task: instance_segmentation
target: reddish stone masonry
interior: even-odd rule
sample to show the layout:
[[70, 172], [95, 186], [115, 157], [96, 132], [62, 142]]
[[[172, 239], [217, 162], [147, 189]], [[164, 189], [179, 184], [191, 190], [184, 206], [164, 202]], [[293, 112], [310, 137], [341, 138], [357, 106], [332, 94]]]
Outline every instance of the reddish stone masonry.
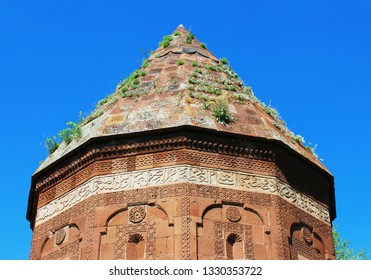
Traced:
[[[63, 143], [42, 165], [32, 178], [27, 217], [33, 230], [30, 259], [147, 259], [151, 260], [168, 259], [335, 259], [331, 223], [336, 216], [333, 177], [318, 159], [306, 149], [296, 136], [288, 131], [274, 111], [258, 102], [250, 88], [245, 87], [233, 70], [201, 46], [196, 37], [189, 42], [184, 39], [190, 33], [181, 26], [175, 32], [169, 45], [164, 44], [150, 56], [140, 70], [118, 86], [116, 92], [102, 103], [81, 129], [81, 138], [68, 144]], [[116, 185], [111, 187], [109, 178], [121, 176]], [[131, 184], [125, 184], [125, 177], [130, 177]], [[189, 179], [183, 176], [184, 172], [189, 172]], [[157, 180], [158, 174], [168, 174]], [[218, 112], [217, 103], [224, 110]], [[208, 180], [204, 179], [206, 173], [210, 175]], [[99, 181], [103, 187], [99, 193]]]
[[[238, 191], [210, 186], [187, 184], [180, 184], [99, 195], [88, 199], [67, 210], [60, 215], [36, 227], [34, 231], [31, 259], [63, 258], [76, 258], [76, 249], [79, 253], [78, 259], [126, 259], [127, 243], [121, 243], [132, 234], [141, 234], [146, 245], [143, 249], [143, 259], [226, 259], [231, 256], [227, 251], [227, 239], [230, 234], [237, 234], [242, 241], [236, 243], [235, 255], [245, 259], [295, 259], [301, 257], [319, 259], [333, 259], [334, 255], [331, 236], [331, 226], [316, 219], [279, 198], [269, 195]], [[66, 229], [66, 221], [69, 234], [60, 244], [56, 240], [61, 227]], [[307, 233], [300, 228], [309, 226], [309, 243]], [[234, 207], [234, 213], [231, 218], [229, 212]], [[100, 248], [94, 248], [95, 244], [101, 244]], [[241, 217], [236, 218], [236, 210]], [[182, 231], [177, 231], [178, 226]]]

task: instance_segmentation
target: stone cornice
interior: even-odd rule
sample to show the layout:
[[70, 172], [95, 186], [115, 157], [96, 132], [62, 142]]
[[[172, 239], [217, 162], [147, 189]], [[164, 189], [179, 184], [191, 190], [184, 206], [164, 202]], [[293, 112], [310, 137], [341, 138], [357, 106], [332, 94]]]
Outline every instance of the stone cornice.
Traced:
[[77, 186], [82, 184], [93, 177], [98, 175], [113, 174], [129, 171], [140, 170], [165, 166], [170, 166], [178, 164], [195, 164], [206, 167], [222, 167], [227, 170], [239, 171], [276, 177], [286, 182], [285, 177], [277, 165], [273, 162], [265, 161], [243, 157], [238, 157], [231, 155], [223, 155], [216, 153], [192, 150], [190, 149], [180, 149], [153, 153], [147, 153], [142, 155], [128, 156], [105, 160], [96, 161], [46, 190], [40, 193], [38, 199], [38, 208], [63, 195]]
[[185, 148], [197, 150], [237, 156], [241, 156], [251, 158], [263, 160], [273, 161], [275, 157], [274, 151], [264, 145], [258, 145], [252, 142], [239, 145], [229, 145], [224, 141], [220, 142], [208, 140], [200, 140], [192, 135], [185, 135], [159, 139], [154, 138], [147, 141], [140, 141], [128, 144], [96, 146], [89, 149], [81, 154], [56, 171], [43, 176], [37, 180], [35, 191], [41, 192], [56, 184], [82, 168], [97, 160], [109, 159], [126, 156], [130, 156], [148, 153], [158, 152]]
[[[173, 129], [159, 129], [151, 132], [135, 133], [128, 135], [124, 135], [95, 138], [88, 141], [68, 154], [69, 157], [64, 157], [46, 167], [33, 175], [28, 203], [27, 218], [31, 223], [33, 229], [39, 194], [49, 189], [80, 171], [90, 164], [107, 159], [112, 159], [174, 150], [187, 149], [210, 152], [214, 153], [248, 158], [270, 162], [280, 161], [291, 154], [307, 163], [316, 171], [322, 174], [328, 178], [330, 191], [333, 197], [333, 179], [332, 175], [321, 169], [293, 151], [289, 152], [281, 143], [274, 140], [262, 139], [255, 137], [251, 137], [189, 126], [184, 126]], [[335, 208], [335, 204], [329, 206], [332, 219], [336, 217]]]

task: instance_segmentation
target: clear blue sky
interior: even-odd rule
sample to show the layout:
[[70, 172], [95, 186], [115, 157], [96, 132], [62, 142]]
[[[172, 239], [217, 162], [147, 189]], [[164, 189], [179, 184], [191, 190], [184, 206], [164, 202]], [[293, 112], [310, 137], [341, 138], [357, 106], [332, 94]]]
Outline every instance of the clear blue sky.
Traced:
[[169, 34], [180, 24], [188, 28], [218, 57], [227, 57], [234, 69], [260, 100], [277, 108], [283, 118], [294, 133], [303, 135], [307, 143], [318, 144], [317, 153], [335, 177], [337, 216], [335, 221], [343, 238], [350, 240], [354, 249], [365, 247], [371, 257], [370, 178], [371, 138], [370, 112], [371, 92], [371, 1], [312, 0], [272, 1], [258, 0], [232, 1], [168, 1], [70, 0], [58, 1], [0, 0], [0, 76], [1, 132], [0, 143], [2, 158], [0, 164], [1, 204], [0, 259], [28, 259], [31, 241], [31, 231], [25, 217], [31, 176], [47, 154], [43, 141], [66, 127], [67, 121], [77, 121], [79, 112], [90, 112], [99, 100], [113, 92], [117, 84], [139, 66], [145, 54], [155, 49], [163, 36]]

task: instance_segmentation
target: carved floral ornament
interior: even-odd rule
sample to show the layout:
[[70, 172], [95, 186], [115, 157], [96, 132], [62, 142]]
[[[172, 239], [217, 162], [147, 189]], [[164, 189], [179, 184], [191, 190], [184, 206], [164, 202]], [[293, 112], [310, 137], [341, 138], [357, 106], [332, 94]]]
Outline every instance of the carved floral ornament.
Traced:
[[241, 218], [241, 214], [238, 208], [233, 206], [232, 207], [228, 207], [226, 211], [226, 215], [227, 219], [233, 222], [238, 222]]
[[298, 192], [288, 185], [274, 177], [258, 175], [247, 173], [213, 168], [199, 167], [188, 165], [177, 165], [172, 166], [136, 171], [97, 176], [91, 179], [62, 196], [39, 208], [36, 217], [36, 225], [42, 223], [88, 198], [98, 194], [117, 192], [136, 189], [180, 183], [193, 183], [203, 185], [220, 187], [276, 195], [295, 205], [315, 217], [325, 222], [330, 223], [329, 210], [312, 199]]
[[129, 220], [134, 223], [138, 223], [142, 221], [145, 217], [146, 216], [146, 212], [144, 208], [145, 207], [140, 206], [136, 206], [131, 209], [130, 208], [129, 215]]

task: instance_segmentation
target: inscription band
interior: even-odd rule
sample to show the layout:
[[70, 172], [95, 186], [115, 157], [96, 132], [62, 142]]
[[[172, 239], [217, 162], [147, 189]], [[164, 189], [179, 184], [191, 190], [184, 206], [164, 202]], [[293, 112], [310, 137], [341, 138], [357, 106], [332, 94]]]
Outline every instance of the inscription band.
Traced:
[[290, 202], [315, 217], [325, 222], [330, 223], [330, 218], [328, 209], [310, 198], [300, 193], [285, 183], [274, 177], [253, 174], [214, 168], [201, 167], [189, 165], [177, 165], [175, 166], [165, 167], [136, 171], [96, 176], [62, 196], [43, 206], [38, 209], [36, 219], [36, 225], [40, 224], [50, 219], [80, 202], [88, 198], [98, 194], [117, 192], [134, 189], [165, 185], [179, 183], [192, 183], [248, 191], [277, 195]]

